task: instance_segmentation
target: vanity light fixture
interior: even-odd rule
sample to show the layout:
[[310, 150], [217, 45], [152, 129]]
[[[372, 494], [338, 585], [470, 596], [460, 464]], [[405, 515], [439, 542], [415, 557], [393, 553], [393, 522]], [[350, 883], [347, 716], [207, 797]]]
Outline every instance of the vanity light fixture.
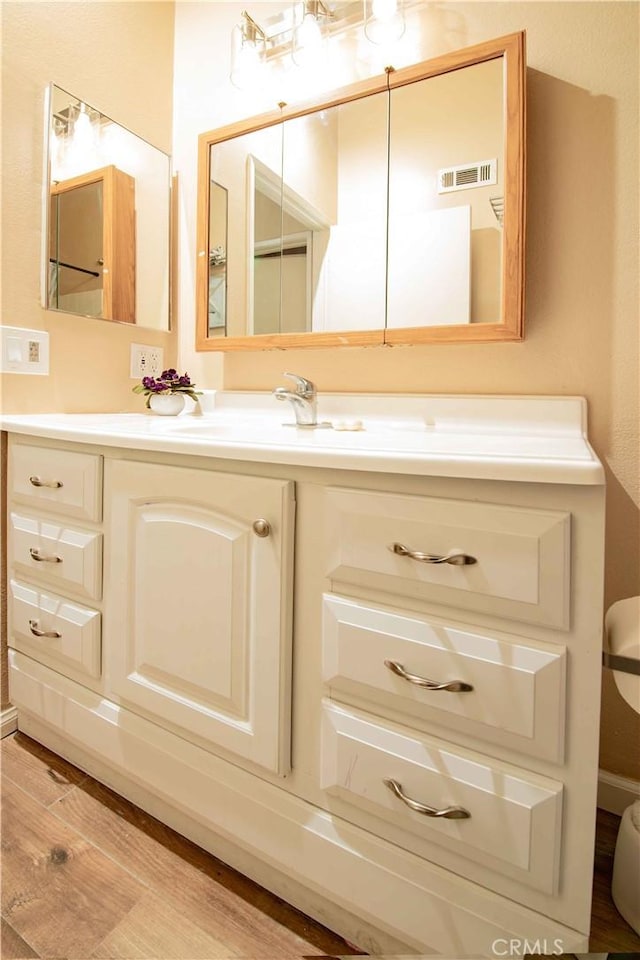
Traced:
[[285, 9], [259, 26], [246, 10], [242, 12], [240, 23], [233, 28], [231, 47], [231, 82], [238, 88], [244, 90], [258, 85], [261, 67], [266, 63], [288, 57], [299, 67], [321, 67], [325, 56], [330, 26], [332, 38], [348, 30], [364, 26], [364, 37], [375, 45], [388, 44], [400, 39], [405, 31], [405, 10], [422, 2], [422, 0], [323, 0], [297, 0]]
[[232, 29], [231, 44], [231, 67], [230, 78], [233, 85], [242, 90], [249, 88], [257, 82], [261, 64], [265, 61], [266, 45], [266, 35], [262, 29], [247, 12], [243, 11], [241, 15], [241, 21]]
[[369, 41], [375, 44], [383, 44], [393, 42], [401, 38], [405, 30], [405, 21], [403, 7], [403, 0], [364, 0], [364, 29], [365, 35]]
[[75, 176], [91, 168], [100, 166], [102, 161], [100, 151], [103, 116], [80, 100], [53, 116], [53, 129], [54, 137], [51, 161], [52, 165], [52, 180], [60, 180]]

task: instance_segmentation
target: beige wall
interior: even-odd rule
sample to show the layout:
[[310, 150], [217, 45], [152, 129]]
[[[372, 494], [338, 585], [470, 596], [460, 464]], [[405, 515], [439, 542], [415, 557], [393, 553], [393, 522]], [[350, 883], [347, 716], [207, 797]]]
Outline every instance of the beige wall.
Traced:
[[[405, 37], [404, 62], [425, 58], [516, 30], [527, 29], [529, 166], [528, 175], [527, 333], [525, 343], [289, 351], [285, 365], [315, 380], [319, 389], [390, 392], [579, 394], [589, 398], [590, 437], [608, 473], [606, 603], [640, 592], [638, 257], [638, 4], [634, 2], [456, 3], [420, 4]], [[2, 2], [3, 252], [2, 322], [50, 332], [52, 357], [50, 377], [6, 376], [2, 406], [6, 412], [139, 409], [128, 375], [130, 341], [162, 344], [171, 363], [176, 336], [47, 312], [40, 307], [41, 196], [44, 88], [53, 79], [166, 151], [171, 149], [173, 3], [141, 2]], [[282, 94], [281, 90], [240, 93], [228, 84], [230, 30], [246, 4], [213, 1], [176, 4], [173, 156], [179, 176], [179, 358], [200, 386], [269, 389], [280, 380], [284, 362], [282, 353], [194, 354], [197, 133], [273, 107]], [[619, 696], [605, 670], [601, 760], [605, 769], [640, 780], [640, 761], [632, 745], [640, 743], [640, 721]], [[378, 71], [383, 64], [365, 61], [354, 41], [350, 57], [337, 63], [326, 88]], [[287, 3], [256, 2], [249, 10], [262, 20]]]
[[[522, 343], [288, 351], [285, 363], [282, 353], [194, 354], [195, 196], [195, 140], [200, 131], [272, 108], [283, 96], [278, 90], [241, 93], [228, 84], [229, 32], [244, 5], [236, 3], [183, 3], [177, 4], [175, 77], [176, 103], [174, 153], [181, 176], [181, 358], [206, 386], [269, 389], [279, 382], [285, 366], [313, 379], [321, 390], [585, 395], [589, 403], [589, 435], [608, 472], [606, 603], [640, 592], [638, 329], [638, 4], [634, 2], [461, 2], [420, 5], [405, 41], [414, 43], [414, 61], [521, 29], [528, 30], [528, 223], [526, 340]], [[605, 670], [601, 760], [604, 769], [640, 780], [640, 720], [618, 695]], [[350, 66], [340, 62], [325, 86], [334, 86], [380, 69], [353, 56]], [[249, 11], [262, 20], [285, 4], [254, 3]]]
[[52, 81], [94, 106], [162, 150], [171, 153], [172, 117], [172, 75], [174, 8], [173, 2], [5, 2], [0, 3], [2, 22], [2, 229], [3, 251], [2, 280], [2, 322], [8, 325], [47, 330], [50, 337], [50, 376], [4, 375], [2, 387], [2, 407], [5, 412], [140, 410], [140, 398], [131, 393], [132, 382], [129, 378], [131, 341], [163, 346], [167, 365], [175, 363], [177, 334], [46, 311], [40, 305], [40, 274], [45, 87]]

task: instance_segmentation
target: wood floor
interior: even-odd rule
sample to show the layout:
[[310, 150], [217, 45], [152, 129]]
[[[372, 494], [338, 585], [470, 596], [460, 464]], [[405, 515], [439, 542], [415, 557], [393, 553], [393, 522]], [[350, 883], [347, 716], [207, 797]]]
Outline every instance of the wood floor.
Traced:
[[[2, 740], [2, 959], [35, 958], [81, 960], [209, 960], [238, 957], [258, 960], [357, 955], [360, 951], [230, 868], [21, 733]], [[623, 953], [640, 950], [640, 940], [617, 912], [610, 898], [610, 877], [618, 818], [599, 810], [591, 951]]]
[[2, 960], [25, 958], [152, 958], [156, 960], [215, 960], [219, 958], [293, 958], [359, 954], [358, 950], [117, 795], [21, 733], [2, 740]]

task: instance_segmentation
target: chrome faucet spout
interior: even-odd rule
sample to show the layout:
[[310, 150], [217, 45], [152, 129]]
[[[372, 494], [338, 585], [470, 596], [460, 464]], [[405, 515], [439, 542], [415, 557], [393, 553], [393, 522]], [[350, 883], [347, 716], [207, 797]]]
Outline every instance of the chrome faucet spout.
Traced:
[[317, 426], [317, 401], [315, 385], [309, 380], [294, 374], [285, 373], [284, 376], [295, 381], [295, 390], [290, 390], [284, 387], [278, 387], [273, 390], [273, 395], [279, 400], [289, 400], [292, 404], [295, 416], [296, 424], [300, 426]]

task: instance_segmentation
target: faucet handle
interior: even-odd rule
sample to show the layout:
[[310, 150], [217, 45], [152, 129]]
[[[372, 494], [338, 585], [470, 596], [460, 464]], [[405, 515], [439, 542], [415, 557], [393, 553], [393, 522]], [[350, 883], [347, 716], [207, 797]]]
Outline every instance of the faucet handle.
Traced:
[[316, 392], [314, 383], [307, 379], [296, 374], [284, 372], [283, 376], [294, 381], [296, 386], [296, 393], [302, 396], [314, 396]]

